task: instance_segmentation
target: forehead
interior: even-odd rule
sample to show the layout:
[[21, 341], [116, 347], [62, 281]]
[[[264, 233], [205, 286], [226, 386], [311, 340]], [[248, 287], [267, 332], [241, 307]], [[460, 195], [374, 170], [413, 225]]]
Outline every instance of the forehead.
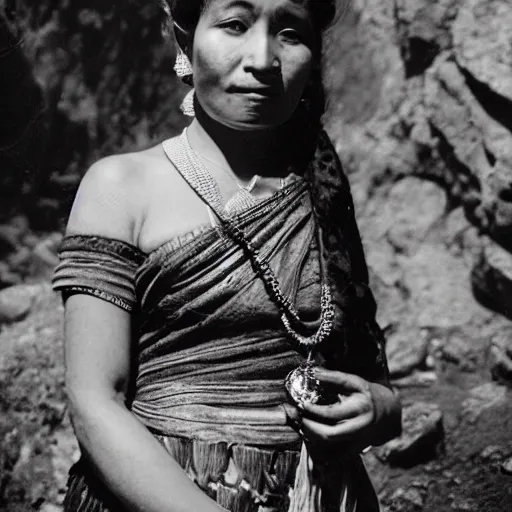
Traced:
[[294, 14], [301, 17], [305, 17], [309, 18], [311, 14], [309, 8], [310, 0], [207, 0], [203, 14], [217, 12], [237, 8], [246, 10], [259, 15], [263, 14], [270, 15], [274, 15], [282, 13], [287, 13]]

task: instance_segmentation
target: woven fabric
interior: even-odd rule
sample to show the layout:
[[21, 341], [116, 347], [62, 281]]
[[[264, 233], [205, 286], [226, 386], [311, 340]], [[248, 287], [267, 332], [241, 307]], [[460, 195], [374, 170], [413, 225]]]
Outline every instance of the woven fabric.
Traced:
[[[300, 453], [298, 449], [291, 447], [287, 449], [263, 448], [222, 442], [214, 443], [184, 438], [155, 435], [157, 439], [203, 492], [229, 512], [287, 512], [297, 504], [292, 502], [294, 484], [297, 474]], [[343, 487], [342, 482], [351, 481], [351, 495], [342, 504], [349, 512], [378, 512], [379, 508], [376, 496], [363, 464], [359, 457], [350, 457], [345, 459], [340, 471], [340, 465], [327, 462], [316, 470], [321, 472], [330, 480], [326, 486], [328, 496], [322, 496], [323, 501], [339, 502]], [[125, 508], [98, 478], [84, 458], [71, 468], [68, 484], [68, 490], [64, 504], [64, 512], [128, 512]], [[305, 496], [314, 501], [301, 507], [312, 512], [319, 510], [339, 512], [340, 508], [323, 508], [315, 503], [316, 497]]]
[[[283, 382], [287, 374], [305, 360], [305, 351], [288, 338], [276, 309], [243, 251], [217, 228], [201, 226], [171, 240], [147, 255], [129, 244], [99, 237], [77, 236], [64, 238], [60, 254], [62, 260], [55, 274], [54, 287], [66, 293], [90, 293], [136, 313], [137, 373], [131, 410], [178, 460], [186, 460], [186, 449], [169, 439], [188, 439], [192, 445], [192, 464], [184, 467], [206, 493], [215, 492], [215, 499], [232, 511], [276, 512], [261, 497], [274, 494], [266, 482], [268, 477], [279, 490], [279, 506], [285, 511], [292, 475], [282, 476], [268, 461], [268, 452], [281, 453], [300, 443], [299, 437], [288, 423], [282, 406], [287, 399]], [[318, 328], [321, 290], [319, 256], [314, 234], [315, 227], [308, 187], [302, 179], [297, 179], [269, 197], [231, 217], [232, 223], [244, 231], [275, 272], [283, 293], [291, 298], [301, 317], [312, 331]], [[357, 456], [318, 472], [324, 480], [322, 489], [312, 487], [291, 505], [296, 510], [316, 510], [373, 511], [379, 507], [360, 508], [359, 481], [364, 482], [365, 473]], [[365, 363], [345, 357], [344, 347], [354, 345], [360, 336], [346, 323], [323, 344], [317, 355], [320, 362], [331, 368], [354, 372], [376, 381], [385, 379], [385, 368], [365, 357]], [[76, 470], [71, 474], [68, 510], [101, 511], [109, 509], [100, 496], [96, 498], [86, 478]], [[340, 250], [339, 257], [346, 261], [347, 276], [343, 283], [343, 305], [348, 311], [361, 304], [356, 291], [363, 285], [351, 279], [351, 254]], [[307, 455], [301, 454], [298, 478], [303, 478], [311, 473]], [[210, 466], [212, 449], [220, 458], [216, 469]], [[381, 336], [360, 323], [368, 338]], [[245, 466], [266, 469], [245, 475]], [[237, 453], [236, 446], [252, 448]], [[327, 500], [331, 505], [324, 507], [318, 500]], [[219, 197], [211, 187], [213, 202]], [[334, 489], [332, 495], [324, 491], [328, 487]], [[199, 176], [208, 188], [207, 177]], [[228, 447], [227, 460], [222, 446]]]
[[[282, 405], [287, 400], [283, 381], [287, 374], [304, 360], [304, 353], [294, 344], [289, 342], [278, 313], [244, 253], [231, 241], [212, 228], [177, 249], [164, 246], [141, 266], [137, 274], [136, 292], [140, 300], [140, 331], [138, 375], [132, 410], [147, 426], [164, 435], [187, 436], [209, 441], [223, 441], [264, 445], [283, 445], [297, 440], [298, 436], [288, 424]], [[296, 182], [236, 218], [236, 222], [245, 229], [275, 270], [285, 293], [295, 300], [302, 315], [313, 329], [319, 322], [320, 288], [318, 257], [309, 198], [304, 183]]]
[[121, 241], [107, 239], [100, 237], [75, 235], [65, 237], [60, 247], [59, 255], [61, 260], [55, 271], [53, 278], [53, 288], [58, 291], [63, 291], [67, 295], [74, 293], [80, 293], [92, 295], [114, 304], [127, 311], [133, 311], [136, 302], [135, 295], [135, 272], [144, 259], [144, 254], [136, 248]]

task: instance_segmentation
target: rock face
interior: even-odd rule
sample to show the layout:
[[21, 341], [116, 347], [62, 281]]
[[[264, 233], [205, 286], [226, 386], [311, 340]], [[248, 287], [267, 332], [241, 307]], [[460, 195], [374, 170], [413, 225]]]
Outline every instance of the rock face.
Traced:
[[512, 6], [507, 0], [353, 0], [341, 25], [347, 30], [333, 29], [327, 39], [326, 58], [330, 64], [325, 77], [331, 101], [326, 120], [330, 134], [334, 137], [352, 183], [358, 217], [379, 309], [379, 320], [389, 331], [388, 355], [393, 373], [402, 380], [404, 373], [425, 369], [425, 358], [436, 342], [442, 358], [469, 370], [474, 369], [480, 354], [488, 350], [490, 340], [506, 330], [512, 304], [512, 122], [510, 63], [512, 52], [510, 21]]

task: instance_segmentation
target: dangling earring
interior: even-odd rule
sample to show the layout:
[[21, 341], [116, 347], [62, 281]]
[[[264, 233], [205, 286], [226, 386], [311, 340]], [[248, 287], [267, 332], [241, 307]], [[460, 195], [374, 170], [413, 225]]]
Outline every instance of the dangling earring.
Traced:
[[[174, 67], [177, 76], [186, 84], [193, 87], [193, 70], [189, 59], [183, 50], [179, 48], [177, 53], [176, 60]], [[180, 106], [180, 109], [184, 115], [191, 117], [195, 117], [194, 102], [194, 89], [192, 89], [184, 98]]]
[[183, 99], [180, 105], [180, 109], [183, 114], [189, 117], [195, 117], [194, 101], [195, 93], [195, 89], [190, 90]]
[[189, 81], [191, 78], [193, 73], [191, 64], [189, 59], [182, 49], [178, 47], [174, 69], [176, 74], [181, 80], [189, 85]]

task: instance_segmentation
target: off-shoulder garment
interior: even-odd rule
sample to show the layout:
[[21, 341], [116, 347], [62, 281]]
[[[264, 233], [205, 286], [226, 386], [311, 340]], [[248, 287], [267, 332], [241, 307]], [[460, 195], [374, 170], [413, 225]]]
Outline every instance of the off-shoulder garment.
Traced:
[[[300, 439], [288, 422], [282, 405], [287, 399], [283, 382], [287, 374], [304, 360], [305, 353], [287, 338], [278, 311], [242, 250], [216, 227], [205, 226], [172, 239], [149, 254], [121, 241], [91, 236], [66, 236], [60, 250], [61, 261], [54, 274], [54, 288], [66, 294], [81, 293], [93, 295], [132, 313], [137, 324], [137, 371], [134, 396], [130, 408], [201, 488], [222, 506], [231, 511], [275, 512], [288, 510], [300, 449]], [[292, 298], [300, 314], [312, 327], [318, 326], [321, 284], [318, 249], [308, 187], [303, 179], [297, 179], [269, 197], [234, 217], [235, 225], [243, 229], [273, 269], [284, 293]], [[71, 473], [66, 510], [102, 511], [122, 509], [81, 462]], [[345, 510], [366, 512], [378, 510], [373, 491], [359, 457], [341, 455], [345, 461], [340, 470], [333, 473], [332, 492], [335, 496], [347, 481], [351, 482], [351, 494]], [[334, 333], [326, 359], [339, 348], [341, 353], [346, 333]]]

